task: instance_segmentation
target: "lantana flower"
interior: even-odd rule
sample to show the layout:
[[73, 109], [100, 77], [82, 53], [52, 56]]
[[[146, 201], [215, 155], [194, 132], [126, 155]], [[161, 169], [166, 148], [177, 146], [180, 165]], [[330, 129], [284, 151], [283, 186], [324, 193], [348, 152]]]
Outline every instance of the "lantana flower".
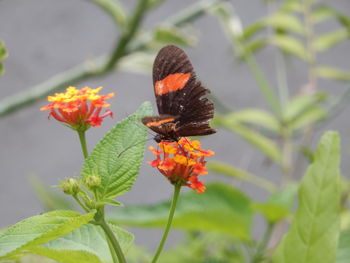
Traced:
[[49, 118], [52, 116], [57, 120], [66, 124], [76, 131], [85, 131], [92, 126], [101, 126], [103, 119], [108, 116], [113, 117], [113, 113], [108, 109], [103, 113], [101, 114], [102, 109], [111, 106], [104, 101], [114, 96], [114, 93], [110, 93], [106, 95], [99, 95], [98, 93], [103, 87], [93, 89], [89, 87], [85, 87], [81, 89], [77, 89], [76, 87], [71, 86], [67, 88], [65, 93], [57, 93], [53, 96], [48, 96], [48, 101], [52, 103], [40, 109], [41, 111], [50, 110]]
[[205, 158], [214, 155], [214, 151], [201, 149], [201, 143], [197, 140], [191, 140], [188, 138], [182, 138], [177, 142], [170, 142], [162, 141], [158, 143], [159, 149], [157, 149], [151, 146], [149, 148], [157, 158], [149, 163], [152, 167], [156, 167], [173, 185], [179, 183], [182, 185], [187, 186], [197, 191], [197, 193], [203, 193], [206, 188], [203, 182], [198, 180], [198, 176], [207, 174]]

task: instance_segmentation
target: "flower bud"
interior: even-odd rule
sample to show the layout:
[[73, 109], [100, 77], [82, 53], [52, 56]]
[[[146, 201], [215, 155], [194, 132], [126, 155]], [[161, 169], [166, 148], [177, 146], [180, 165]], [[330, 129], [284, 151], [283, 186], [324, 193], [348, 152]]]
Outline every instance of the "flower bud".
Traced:
[[80, 187], [79, 183], [76, 179], [72, 178], [67, 178], [61, 183], [61, 187], [62, 187], [64, 193], [67, 194], [71, 195], [75, 195], [80, 191]]
[[85, 183], [88, 188], [93, 189], [98, 187], [99, 185], [100, 187], [101, 182], [101, 178], [98, 176], [92, 175], [85, 177]]

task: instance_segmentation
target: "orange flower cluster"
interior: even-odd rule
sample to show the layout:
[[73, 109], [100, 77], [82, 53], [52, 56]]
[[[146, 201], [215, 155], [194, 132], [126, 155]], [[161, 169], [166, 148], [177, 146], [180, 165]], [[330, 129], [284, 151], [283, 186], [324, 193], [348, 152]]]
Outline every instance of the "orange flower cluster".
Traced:
[[156, 159], [149, 163], [152, 167], [156, 167], [173, 185], [179, 182], [183, 185], [185, 185], [197, 191], [197, 193], [203, 193], [206, 188], [203, 182], [198, 180], [198, 176], [207, 174], [205, 157], [209, 157], [215, 154], [213, 151], [201, 149], [200, 142], [196, 140], [192, 141], [188, 138], [182, 138], [177, 142], [168, 142], [162, 141], [158, 144], [160, 151], [151, 146], [150, 149], [156, 157]]
[[73, 130], [84, 131], [93, 126], [101, 126], [103, 119], [108, 116], [113, 117], [113, 113], [109, 110], [107, 110], [100, 116], [102, 108], [108, 107], [111, 105], [104, 101], [114, 96], [114, 92], [103, 96], [98, 94], [102, 87], [91, 89], [90, 87], [86, 87], [79, 90], [71, 86], [67, 88], [65, 93], [56, 93], [55, 96], [48, 96], [48, 101], [52, 103], [41, 108], [40, 111], [50, 110], [49, 118], [52, 117], [61, 122], [68, 124]]

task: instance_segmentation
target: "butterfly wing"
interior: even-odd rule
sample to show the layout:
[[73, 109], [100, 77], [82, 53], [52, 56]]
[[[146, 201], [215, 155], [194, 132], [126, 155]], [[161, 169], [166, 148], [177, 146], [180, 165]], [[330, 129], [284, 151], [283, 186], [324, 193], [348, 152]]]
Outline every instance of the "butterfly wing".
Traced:
[[183, 99], [183, 93], [186, 85], [194, 73], [193, 68], [186, 54], [180, 49], [173, 45], [169, 45], [160, 50], [154, 62], [153, 69], [153, 78], [154, 90], [159, 114], [179, 115], [181, 108], [181, 104], [179, 100]]
[[178, 116], [177, 120], [176, 131], [179, 136], [186, 136], [205, 135], [217, 132], [209, 126], [209, 121], [214, 117], [214, 106], [213, 102], [203, 96], [211, 92], [205, 88], [201, 84], [197, 79], [193, 67], [188, 57], [183, 50], [173, 45], [169, 45], [160, 50], [155, 60], [153, 70], [153, 76], [154, 90], [159, 114], [164, 115]]
[[142, 118], [142, 123], [150, 129], [157, 133], [162, 135], [166, 137], [175, 130], [175, 122], [176, 117], [169, 115], [162, 115], [158, 116], [149, 116]]

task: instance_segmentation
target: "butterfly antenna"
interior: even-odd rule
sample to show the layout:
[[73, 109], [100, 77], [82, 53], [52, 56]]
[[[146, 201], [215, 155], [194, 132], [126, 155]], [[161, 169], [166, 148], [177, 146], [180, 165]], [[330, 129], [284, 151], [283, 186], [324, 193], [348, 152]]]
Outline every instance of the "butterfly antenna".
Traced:
[[[156, 133], [151, 130], [147, 128], [147, 130], [146, 130], [148, 135], [151, 136], [152, 136], [151, 140], [152, 139], [156, 136]], [[142, 129], [146, 126], [142, 124], [142, 126], [140, 121], [140, 123], [138, 122], [134, 124], [138, 126], [136, 127], [142, 128]]]
[[[142, 129], [146, 126], [142, 124], [141, 126], [141, 120], [140, 118], [140, 122], [133, 123], [138, 127]], [[153, 139], [156, 135], [156, 133], [152, 133], [150, 129], [147, 129], [147, 130], [148, 135], [152, 136]], [[131, 116], [127, 114], [126, 113], [125, 117]], [[145, 140], [147, 141], [150, 139]]]
[[118, 158], [124, 153], [130, 149], [142, 143], [144, 143], [148, 141], [154, 139], [152, 138], [148, 138], [148, 139], [138, 142], [133, 145], [129, 146], [119, 153], [117, 157]]

